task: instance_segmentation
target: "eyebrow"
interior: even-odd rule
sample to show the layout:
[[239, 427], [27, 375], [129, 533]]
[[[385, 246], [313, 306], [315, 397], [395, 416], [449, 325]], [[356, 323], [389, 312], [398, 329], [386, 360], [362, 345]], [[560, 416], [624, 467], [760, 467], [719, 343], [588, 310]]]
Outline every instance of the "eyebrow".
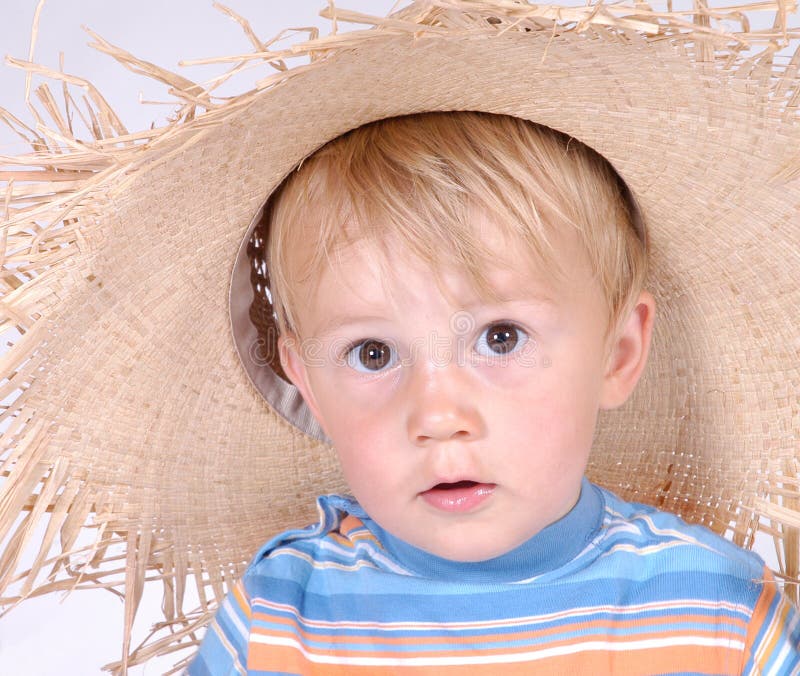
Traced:
[[343, 316], [335, 316], [326, 321], [313, 332], [313, 335], [317, 337], [327, 335], [346, 326], [357, 324], [364, 324], [379, 321], [386, 321], [386, 317], [375, 315], [367, 315], [351, 317], [352, 316], [341, 315]]
[[464, 308], [468, 310], [481, 306], [492, 308], [507, 305], [528, 305], [550, 307], [556, 307], [556, 302], [552, 298], [542, 295], [536, 296], [527, 295], [523, 296], [514, 296], [501, 298], [496, 302], [479, 301], [465, 305]]
[[[388, 321], [386, 317], [378, 315], [361, 315], [352, 317], [344, 315], [340, 315], [331, 318], [318, 327], [312, 334], [317, 337], [325, 336], [347, 326], [384, 321]], [[463, 309], [471, 312], [480, 306], [492, 309], [507, 305], [525, 305], [554, 309], [556, 304], [554, 300], [546, 296], [523, 296], [525, 297], [504, 298], [495, 303], [487, 303], [483, 301], [479, 301], [462, 306]]]

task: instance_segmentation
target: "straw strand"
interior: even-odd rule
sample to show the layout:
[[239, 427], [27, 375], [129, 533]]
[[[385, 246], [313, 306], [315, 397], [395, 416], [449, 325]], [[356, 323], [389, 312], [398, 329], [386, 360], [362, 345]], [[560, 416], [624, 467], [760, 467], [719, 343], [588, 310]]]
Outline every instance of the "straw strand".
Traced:
[[[204, 135], [267, 90], [276, 88], [338, 54], [391, 34], [432, 40], [459, 31], [491, 35], [532, 30], [554, 38], [561, 33], [594, 31], [608, 39], [622, 40], [628, 31], [638, 31], [651, 41], [670, 41], [710, 69], [722, 71], [759, 90], [777, 115], [796, 123], [800, 109], [800, 48], [785, 65], [776, 64], [773, 52], [799, 38], [800, 31], [788, 21], [797, 3], [785, 1], [752, 3], [711, 8], [701, 0], [690, 10], [658, 11], [642, 3], [564, 7], [491, 0], [426, 0], [380, 18], [341, 8], [331, 1], [321, 14], [332, 22], [329, 36], [307, 27], [307, 39], [281, 50], [274, 47], [287, 33], [266, 41], [259, 38], [248, 21], [223, 4], [214, 7], [240, 25], [254, 52], [181, 62], [233, 64], [227, 73], [203, 85], [134, 56], [87, 29], [95, 48], [128, 69], [162, 83], [176, 100], [176, 112], [162, 128], [129, 132], [100, 92], [86, 79], [64, 72], [62, 56], [58, 70], [35, 63], [35, 48], [43, 1], [35, 9], [28, 59], [7, 58], [8, 65], [25, 70], [25, 98], [34, 120], [33, 127], [0, 108], [0, 119], [31, 146], [33, 152], [16, 158], [0, 157], [3, 219], [0, 228], [0, 328], [19, 335], [6, 338], [14, 344], [0, 359], [0, 393], [4, 400], [19, 392], [0, 415], [8, 425], [0, 440], [0, 539], [9, 542], [0, 559], [0, 595], [16, 582], [20, 588], [0, 601], [7, 605], [37, 594], [76, 588], [109, 588], [125, 598], [123, 659], [107, 668], [118, 672], [155, 656], [198, 644], [197, 631], [209, 621], [230, 580], [220, 571], [207, 569], [199, 553], [173, 551], [169, 532], [152, 532], [157, 517], [139, 513], [137, 524], [121, 515], [124, 509], [100, 487], [90, 487], [89, 471], [53, 454], [55, 430], [27, 402], [26, 390], [49, 368], [40, 350], [49, 338], [47, 322], [53, 307], [66, 302], [77, 285], [89, 283], [78, 260], [90, 249], [84, 233], [94, 230], [108, 195], [123, 190], [143, 168], [163, 162], [204, 139]], [[770, 522], [760, 527], [778, 540], [784, 579], [797, 580], [800, 506], [796, 468], [788, 467], [752, 506]], [[146, 580], [163, 582], [165, 619], [139, 647], [131, 648], [131, 631]], [[216, 86], [253, 65], [253, 87], [237, 96], [222, 98], [211, 95]], [[37, 524], [49, 517], [45, 534], [30, 569], [19, 572], [19, 562]], [[772, 12], [775, 20], [770, 31], [751, 31], [747, 13]], [[197, 585], [201, 607], [187, 613], [183, 608], [189, 575]], [[800, 162], [784, 166], [774, 179], [787, 182], [800, 177]], [[74, 548], [91, 514], [93, 545]], [[45, 78], [61, 85], [61, 104], [46, 84], [33, 88], [34, 78]], [[372, 30], [344, 31], [347, 23], [367, 24]], [[749, 537], [754, 529], [736, 526], [738, 539]], [[90, 561], [76, 567], [70, 558], [86, 554]], [[39, 577], [46, 566], [53, 566], [44, 583]], [[63, 552], [49, 555], [58, 538]], [[82, 98], [73, 98], [72, 88], [80, 90]], [[788, 587], [797, 598], [797, 585]], [[262, 65], [269, 74], [255, 72]]]

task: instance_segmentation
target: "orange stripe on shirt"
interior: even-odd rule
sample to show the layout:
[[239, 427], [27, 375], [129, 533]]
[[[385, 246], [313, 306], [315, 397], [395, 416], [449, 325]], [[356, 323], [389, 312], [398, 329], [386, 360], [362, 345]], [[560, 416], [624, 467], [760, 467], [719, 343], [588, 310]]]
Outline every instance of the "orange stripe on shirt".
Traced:
[[[310, 641], [335, 643], [345, 647], [349, 644], [378, 643], [401, 646], [406, 645], [434, 645], [441, 642], [466, 645], [478, 642], [509, 641], [538, 638], [542, 639], [562, 633], [571, 633], [577, 630], [604, 630], [627, 629], [641, 627], [655, 627], [677, 623], [692, 623], [705, 624], [706, 628], [702, 630], [694, 629], [690, 632], [699, 636], [717, 636], [719, 626], [732, 625], [744, 631], [746, 624], [742, 619], [696, 614], [667, 615], [649, 618], [613, 619], [601, 619], [583, 622], [575, 622], [554, 627], [547, 627], [540, 630], [460, 636], [448, 634], [446, 625], [441, 626], [441, 633], [435, 636], [391, 636], [389, 631], [379, 635], [310, 632], [299, 625], [294, 618], [270, 615], [258, 612], [253, 615], [254, 620], [268, 622], [286, 627], [285, 632], [271, 628], [251, 627], [254, 634], [271, 635], [299, 636]], [[686, 634], [686, 629], [676, 628], [673, 633]]]
[[[770, 608], [778, 592], [773, 578], [769, 570], [765, 568], [763, 588], [754, 608], [749, 624], [742, 664], [747, 662], [752, 652], [758, 634], [764, 626]], [[759, 665], [763, 664], [764, 656], [771, 654], [779, 636], [778, 626], [783, 624], [786, 619], [786, 608], [782, 608], [781, 618], [773, 618], [773, 622], [765, 630], [765, 636], [759, 647], [758, 654], [753, 657], [754, 664]], [[777, 625], [776, 620], [781, 620]]]
[[[470, 654], [484, 657], [521, 654], [538, 650], [556, 650], [596, 642], [611, 645], [629, 645], [635, 647], [636, 642], [680, 640], [690, 639], [717, 641], [726, 639], [715, 632], [694, 631], [690, 633], [684, 632], [650, 632], [633, 635], [615, 636], [602, 633], [581, 636], [578, 640], [572, 635], [559, 640], [536, 643], [528, 643], [520, 646], [476, 647], [472, 650], [458, 650], [446, 649], [404, 652], [388, 652], [384, 650], [349, 649], [342, 643], [314, 648], [303, 643], [302, 648], [310, 656], [368, 659], [399, 659], [403, 657], [426, 658], [459, 658]], [[280, 642], [300, 643], [299, 639], [290, 633], [275, 633], [267, 636]], [[742, 642], [727, 636], [729, 643], [737, 642], [741, 651]], [[707, 651], [721, 646], [706, 646]], [[412, 642], [407, 645], [417, 645]]]
[[553, 674], [590, 673], [594, 676], [632, 676], [682, 672], [717, 674], [739, 674], [740, 651], [719, 647], [712, 650], [705, 646], [672, 646], [639, 650], [608, 651], [604, 650], [586, 650], [569, 654], [517, 662], [497, 662], [492, 664], [422, 665], [389, 664], [385, 665], [328, 664], [309, 661], [299, 650], [291, 647], [251, 644], [247, 668], [265, 671], [279, 671], [316, 676], [386, 676], [390, 674], [416, 676], [496, 676], [501, 673], [505, 676], [528, 676], [532, 673]]
[[232, 593], [239, 607], [248, 619], [252, 619], [252, 610], [243, 585], [242, 581], [240, 580], [233, 585]]

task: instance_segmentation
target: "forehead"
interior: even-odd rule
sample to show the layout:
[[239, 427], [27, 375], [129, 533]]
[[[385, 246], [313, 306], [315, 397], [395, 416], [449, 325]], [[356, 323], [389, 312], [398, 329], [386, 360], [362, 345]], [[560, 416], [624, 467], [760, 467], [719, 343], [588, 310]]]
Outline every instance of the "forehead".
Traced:
[[352, 310], [367, 313], [393, 306], [399, 312], [413, 312], [416, 305], [432, 293], [439, 293], [452, 307], [468, 309], [473, 306], [486, 303], [529, 302], [551, 310], [562, 304], [570, 302], [577, 293], [596, 291], [588, 260], [577, 235], [569, 231], [554, 234], [551, 240], [556, 266], [545, 266], [533, 254], [525, 241], [483, 215], [474, 224], [480, 235], [483, 246], [476, 261], [477, 270], [470, 270], [460, 263], [458, 254], [442, 249], [425, 258], [407, 249], [401, 237], [392, 234], [379, 241], [362, 238], [340, 244], [309, 279], [309, 287], [303, 295], [311, 301], [299, 310], [309, 321], [320, 315], [342, 314]]
[[383, 271], [396, 264], [411, 265], [427, 265], [434, 274], [442, 268], [461, 269], [469, 276], [478, 277], [481, 270], [499, 268], [557, 278], [566, 271], [589, 263], [582, 240], [575, 226], [558, 224], [557, 218], [548, 218], [549, 225], [539, 232], [532, 232], [528, 226], [497, 217], [480, 207], [470, 204], [466, 218], [455, 220], [444, 227], [439, 222], [433, 230], [423, 218], [413, 222], [381, 221], [360, 222], [352, 212], [332, 228], [329, 223], [321, 223], [327, 216], [309, 211], [298, 221], [290, 248], [293, 267], [304, 272], [304, 276], [313, 280], [327, 268], [334, 271], [349, 264], [354, 255], [383, 262]]

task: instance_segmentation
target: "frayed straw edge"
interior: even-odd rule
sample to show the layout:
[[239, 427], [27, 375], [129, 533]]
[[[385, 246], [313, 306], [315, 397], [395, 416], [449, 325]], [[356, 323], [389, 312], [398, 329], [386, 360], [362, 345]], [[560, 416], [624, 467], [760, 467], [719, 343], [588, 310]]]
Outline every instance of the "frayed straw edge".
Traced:
[[[787, 27], [786, 12], [795, 3], [769, 2], [711, 10], [701, 5], [691, 12], [657, 13], [643, 6], [603, 5], [573, 10], [563, 7], [527, 8], [516, 3], [455, 0], [417, 3], [382, 19], [336, 8], [332, 1], [323, 13], [333, 24], [332, 34], [322, 39], [310, 28], [308, 40], [287, 50], [268, 51], [276, 39], [262, 44], [246, 21], [221, 4], [216, 7], [239, 24], [258, 53], [203, 61], [235, 63], [233, 69], [204, 86], [138, 58], [91, 33], [96, 47], [129, 69], [165, 83], [180, 105], [167, 127], [129, 134], [105, 100], [86, 80], [34, 64], [34, 49], [43, 0], [37, 5], [28, 60], [11, 60], [11, 64], [26, 70], [26, 100], [37, 124], [31, 129], [3, 110], [0, 116], [16, 133], [30, 142], [35, 152], [27, 157], [0, 159], [23, 167], [42, 167], [43, 171], [6, 171], [2, 256], [5, 263], [30, 260], [32, 267], [49, 259], [43, 249], [56, 241], [81, 246], [81, 229], [90, 224], [104, 193], [122, 189], [142, 165], [170, 157], [186, 145], [202, 141], [203, 130], [215, 126], [262, 91], [277, 86], [332, 55], [388, 34], [433, 38], [459, 29], [498, 34], [552, 21], [551, 34], [610, 26], [624, 32], [635, 27], [654, 34], [652, 40], [681, 40], [698, 50], [698, 60], [711, 62], [717, 47], [727, 51], [726, 70], [732, 71], [747, 43], [795, 39], [799, 33]], [[44, 462], [40, 470], [25, 469], [10, 459], [22, 457], [27, 447], [23, 442], [18, 451], [4, 457], [6, 521], [22, 496], [31, 521], [13, 535], [20, 543], [30, 537], [29, 525], [48, 511], [52, 517], [45, 540], [53, 540], [59, 527], [67, 549], [93, 508], [101, 525], [93, 547], [92, 563], [113, 560], [104, 554], [110, 542], [104, 534], [113, 529], [113, 509], [103, 513], [102, 496], [87, 500], [74, 483], [61, 502], [51, 500], [70, 468], [63, 464]], [[23, 584], [28, 597], [45, 588], [78, 588], [82, 580], [94, 587], [118, 588], [124, 581], [104, 582], [110, 576], [124, 573], [126, 612], [124, 661], [108, 667], [119, 670], [180, 647], [175, 646], [175, 635], [188, 636], [212, 617], [214, 604], [205, 595], [205, 583], [198, 583], [202, 606], [193, 627], [154, 642], [130, 652], [130, 629], [149, 567], [155, 566], [150, 555], [161, 549], [149, 532], [138, 535], [131, 525], [121, 524], [129, 543], [125, 568], [91, 574], [86, 568], [74, 572], [65, 563], [66, 553], [56, 558], [52, 575], [63, 564], [71, 578], [33, 588], [38, 569], [46, 565], [44, 543]], [[24, 328], [24, 336], [2, 360], [2, 374], [15, 374], [30, 357], [40, 339], [28, 324], [42, 325], [41, 319], [30, 320], [25, 314], [45, 316], [43, 304], [48, 280], [59, 275], [58, 258], [46, 272], [20, 284], [7, 277], [10, 293], [3, 300], [4, 324], [15, 323]], [[711, 20], [747, 10], [777, 10], [775, 31], [762, 34], [724, 32], [711, 27]], [[220, 100], [211, 91], [252, 62], [265, 63], [278, 72], [257, 82], [253, 91]], [[180, 610], [187, 572], [192, 571], [199, 582], [203, 577], [202, 563], [176, 560], [163, 581], [177, 592], [177, 604], [165, 587], [166, 604], [177, 618], [159, 627], [171, 627], [188, 619]], [[65, 111], [63, 117], [45, 84], [36, 91], [40, 104], [56, 127], [49, 127], [30, 98], [33, 74], [60, 80]], [[764, 501], [757, 504], [772, 521], [794, 528], [800, 521], [797, 510]], [[69, 111], [76, 110], [94, 137], [88, 141], [77, 139]], [[347, 34], [338, 33], [338, 21], [372, 24], [377, 30]], [[15, 441], [21, 426], [35, 419], [35, 411], [16, 409], [26, 420], [16, 420], [6, 441]], [[500, 26], [490, 21], [501, 8], [522, 12]], [[84, 89], [85, 114], [68, 92], [68, 84]], [[48, 492], [7, 488], [35, 479]], [[306, 56], [312, 63], [288, 70], [285, 59]], [[0, 569], [14, 572], [18, 549], [9, 553]], [[36, 227], [26, 246], [25, 229], [40, 219], [45, 225]], [[211, 585], [218, 599], [223, 591], [220, 579], [212, 576]], [[42, 423], [33, 421], [25, 434], [40, 433]], [[789, 101], [785, 115], [796, 114]], [[559, 21], [569, 21], [573, 25], [559, 26]]]

